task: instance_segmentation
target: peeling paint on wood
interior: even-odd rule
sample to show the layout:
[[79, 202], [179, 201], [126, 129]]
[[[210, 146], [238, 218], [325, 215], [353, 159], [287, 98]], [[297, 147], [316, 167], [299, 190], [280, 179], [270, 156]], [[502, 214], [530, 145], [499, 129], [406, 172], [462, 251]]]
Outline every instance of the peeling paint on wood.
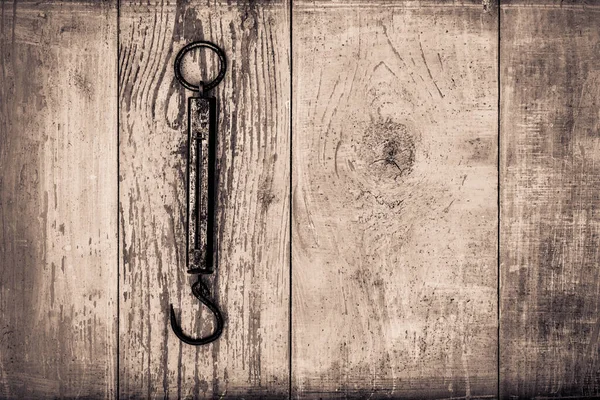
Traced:
[[502, 396], [506, 398], [530, 398], [536, 396], [564, 397], [569, 396], [598, 398], [600, 394], [599, 306], [600, 218], [599, 213], [600, 161], [600, 67], [600, 31], [598, 27], [600, 8], [584, 2], [533, 2], [519, 1], [502, 8], [501, 67], [501, 141], [502, 145], [501, 172], [502, 207], [501, 212], [501, 366]]
[[[122, 261], [121, 270], [120, 392], [122, 396], [182, 398], [286, 397], [288, 392], [289, 200], [289, 5], [284, 2], [257, 3], [239, 2], [192, 2], [167, 4], [123, 2], [121, 7], [120, 92], [121, 119], [120, 140], [121, 180], [120, 212]], [[225, 330], [220, 339], [208, 345], [195, 347], [181, 343], [170, 330], [168, 308], [170, 301], [181, 313], [182, 328], [188, 333], [208, 331], [210, 323], [200, 311], [202, 306], [191, 294], [185, 262], [186, 163], [187, 139], [186, 97], [191, 95], [174, 79], [173, 62], [179, 48], [194, 40], [208, 40], [223, 48], [228, 58], [228, 71], [223, 81], [213, 92], [218, 104], [217, 159], [216, 273], [211, 278], [211, 290], [226, 318]], [[195, 60], [204, 71], [208, 63], [201, 51]], [[210, 74], [216, 74], [216, 64], [211, 63]]]
[[116, 237], [117, 217], [116, 96], [116, 2], [79, 4], [57, 3], [39, 7], [34, 4], [17, 2], [2, 2], [0, 6], [0, 221], [0, 398], [74, 398], [78, 396], [109, 398], [115, 395], [117, 260]]
[[293, 389], [295, 398], [466, 398], [496, 395], [497, 353], [497, 191], [497, 18], [480, 7], [432, 2], [402, 2], [376, 5], [350, 1], [335, 3], [296, 1], [293, 14], [293, 233]]

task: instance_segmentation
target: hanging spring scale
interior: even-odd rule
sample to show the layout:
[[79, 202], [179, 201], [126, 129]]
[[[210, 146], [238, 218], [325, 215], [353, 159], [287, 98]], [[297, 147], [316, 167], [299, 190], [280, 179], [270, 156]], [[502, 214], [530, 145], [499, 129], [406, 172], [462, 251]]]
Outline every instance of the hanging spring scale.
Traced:
[[[173, 306], [170, 306], [170, 320], [172, 329], [179, 339], [190, 345], [203, 345], [218, 339], [223, 330], [224, 320], [220, 310], [212, 299], [207, 285], [201, 277], [214, 273], [213, 257], [214, 243], [216, 144], [216, 98], [206, 94], [220, 83], [226, 73], [226, 60], [224, 52], [214, 44], [204, 41], [197, 41], [184, 46], [175, 58], [174, 70], [176, 79], [188, 90], [198, 92], [200, 96], [188, 98], [188, 115], [187, 138], [188, 142], [187, 167], [187, 238], [186, 255], [187, 273], [197, 275], [197, 281], [191, 286], [192, 294], [212, 312], [215, 324], [212, 332], [209, 336], [195, 338], [184, 333], [177, 320]], [[218, 75], [210, 82], [197, 85], [190, 84], [183, 76], [181, 69], [183, 57], [188, 52], [200, 48], [205, 48], [213, 51], [218, 55], [220, 65]]]

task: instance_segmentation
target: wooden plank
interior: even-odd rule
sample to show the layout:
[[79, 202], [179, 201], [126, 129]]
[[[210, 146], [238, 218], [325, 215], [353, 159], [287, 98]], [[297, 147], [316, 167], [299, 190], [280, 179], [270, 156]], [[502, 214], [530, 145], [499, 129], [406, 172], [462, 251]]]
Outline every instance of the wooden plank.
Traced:
[[599, 304], [600, 220], [600, 163], [600, 115], [597, 108], [600, 103], [600, 30], [598, 23], [600, 12], [598, 5], [564, 2], [539, 1], [533, 2], [512, 2], [502, 7], [501, 20], [501, 201], [501, 366], [502, 398], [557, 397], [569, 396], [598, 398], [600, 394]]
[[[251, 398], [286, 397], [288, 392], [289, 210], [289, 24], [288, 5], [284, 2], [210, 1], [166, 3], [122, 2], [120, 14], [120, 208], [121, 244], [120, 394], [128, 397], [209, 398]], [[217, 274], [210, 287], [226, 317], [225, 331], [219, 340], [209, 345], [194, 347], [181, 343], [170, 330], [168, 308], [170, 301], [181, 314], [182, 326], [187, 333], [201, 333], [210, 327], [206, 316], [199, 313], [201, 306], [191, 294], [185, 262], [186, 162], [187, 97], [191, 95], [174, 79], [173, 62], [178, 50], [189, 42], [200, 39], [212, 41], [224, 49], [229, 61], [228, 71], [223, 82], [214, 91], [219, 109], [217, 149], [218, 173], [216, 258]], [[216, 60], [197, 55], [201, 69], [215, 73]]]
[[411, 2], [390, 3], [297, 1], [293, 10], [293, 258], [293, 391], [297, 398], [483, 397], [496, 395], [497, 371], [497, 16], [494, 9], [479, 3]]
[[117, 165], [116, 78], [117, 65], [116, 40], [116, 2], [57, 2], [49, 4], [26, 2], [2, 2], [0, 13], [0, 256], [0, 398], [107, 398], [115, 395], [117, 263]]

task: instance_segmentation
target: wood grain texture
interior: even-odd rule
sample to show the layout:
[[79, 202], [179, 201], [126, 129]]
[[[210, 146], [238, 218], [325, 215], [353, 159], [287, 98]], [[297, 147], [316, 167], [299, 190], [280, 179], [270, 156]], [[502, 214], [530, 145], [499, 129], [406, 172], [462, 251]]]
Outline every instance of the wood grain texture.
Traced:
[[0, 398], [74, 398], [80, 396], [95, 398], [115, 397], [117, 263], [117, 161], [116, 80], [117, 64], [116, 41], [116, 2], [81, 2], [74, 4], [56, 1], [51, 4], [37, 4], [30, 2], [1, 2], [0, 26]]
[[561, 397], [568, 396], [599, 398], [600, 394], [599, 332], [600, 280], [598, 267], [600, 260], [600, 115], [598, 111], [600, 103], [600, 8], [584, 2], [511, 2], [502, 8], [501, 17], [501, 268], [501, 373], [503, 398]]
[[496, 395], [497, 301], [497, 166], [497, 14], [479, 4], [448, 5], [442, 2], [404, 2], [390, 3], [297, 1], [293, 11], [293, 291], [293, 390], [297, 398], [428, 398]]
[[[283, 398], [288, 394], [289, 208], [289, 77], [289, 7], [285, 2], [191, 1], [172, 3], [121, 2], [120, 70], [120, 200], [121, 252], [120, 394], [129, 397], [202, 398]], [[168, 306], [171, 301], [180, 313], [183, 329], [190, 334], [207, 332], [211, 321], [191, 293], [185, 262], [187, 97], [191, 95], [174, 79], [173, 62], [178, 50], [189, 42], [200, 39], [212, 41], [224, 49], [229, 65], [224, 81], [213, 91], [218, 104], [217, 159], [218, 190], [217, 201], [216, 273], [210, 287], [226, 317], [225, 331], [218, 341], [198, 348], [184, 344], [170, 331]], [[215, 74], [216, 63], [208, 62], [201, 53], [194, 56], [202, 69]]]

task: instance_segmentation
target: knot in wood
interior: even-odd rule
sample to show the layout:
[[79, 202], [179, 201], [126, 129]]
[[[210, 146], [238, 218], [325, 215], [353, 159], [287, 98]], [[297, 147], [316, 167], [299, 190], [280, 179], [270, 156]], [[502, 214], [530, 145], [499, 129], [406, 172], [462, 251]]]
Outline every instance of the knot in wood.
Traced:
[[388, 119], [378, 121], [368, 126], [364, 136], [364, 145], [360, 152], [362, 157], [367, 161], [370, 166], [371, 171], [382, 178], [388, 178], [395, 179], [406, 176], [411, 173], [415, 162], [415, 138], [413, 134], [406, 125]]

